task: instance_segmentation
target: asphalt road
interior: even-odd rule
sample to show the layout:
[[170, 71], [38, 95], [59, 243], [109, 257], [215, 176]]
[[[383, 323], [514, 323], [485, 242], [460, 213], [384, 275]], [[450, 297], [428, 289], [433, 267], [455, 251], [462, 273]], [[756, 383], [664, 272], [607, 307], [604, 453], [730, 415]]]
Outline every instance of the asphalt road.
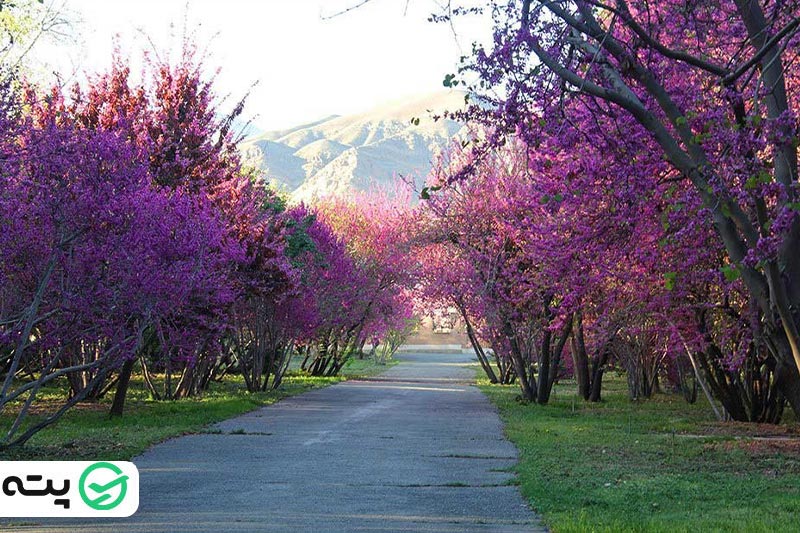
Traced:
[[301, 395], [218, 424], [206, 433], [172, 439], [133, 459], [141, 474], [140, 508], [134, 517], [104, 521], [76, 520], [61, 522], [37, 520], [38, 524], [16, 528], [20, 531], [65, 532], [247, 532], [264, 531], [287, 532], [413, 531], [434, 532], [520, 532], [545, 530], [523, 500], [508, 470], [516, 461], [516, 449], [503, 437], [501, 423], [494, 408], [481, 392], [469, 384], [475, 370], [462, 366], [472, 358], [455, 354], [404, 354], [399, 357], [403, 362], [371, 381], [349, 381]]

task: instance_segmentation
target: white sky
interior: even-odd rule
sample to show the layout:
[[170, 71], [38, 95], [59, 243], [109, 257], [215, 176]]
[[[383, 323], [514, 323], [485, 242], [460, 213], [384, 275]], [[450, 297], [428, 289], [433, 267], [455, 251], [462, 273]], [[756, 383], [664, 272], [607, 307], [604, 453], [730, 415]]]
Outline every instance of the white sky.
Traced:
[[119, 35], [123, 50], [136, 52], [150, 47], [141, 33], [148, 35], [162, 49], [180, 41], [184, 16], [188, 13], [189, 29], [199, 26], [200, 44], [210, 44], [211, 67], [221, 66], [218, 91], [238, 100], [253, 82], [258, 81], [249, 98], [245, 115], [256, 116], [255, 123], [266, 130], [290, 127], [332, 114], [349, 114], [406, 96], [444, 90], [441, 83], [445, 74], [455, 71], [460, 56], [469, 52], [472, 41], [486, 39], [490, 29], [486, 20], [472, 19], [461, 20], [456, 25], [457, 39], [448, 25], [426, 22], [430, 13], [439, 9], [435, 0], [373, 0], [357, 9], [329, 20], [322, 20], [322, 15], [330, 15], [357, 3], [361, 0], [63, 0], [65, 6], [80, 22], [76, 26], [82, 44], [47, 47], [47, 60], [64, 72], [105, 70], [110, 61], [115, 35]]

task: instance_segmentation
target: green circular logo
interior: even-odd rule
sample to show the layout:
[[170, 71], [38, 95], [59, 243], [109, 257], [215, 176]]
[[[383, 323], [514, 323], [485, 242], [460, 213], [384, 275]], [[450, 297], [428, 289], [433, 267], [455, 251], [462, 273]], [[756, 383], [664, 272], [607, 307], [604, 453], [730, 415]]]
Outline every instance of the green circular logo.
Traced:
[[[82, 474], [79, 481], [79, 492], [82, 499], [88, 506], [94, 509], [103, 511], [112, 509], [116, 507], [124, 500], [127, 490], [127, 485], [128, 475], [122, 475], [122, 470], [113, 464], [108, 462], [97, 462], [87, 467]], [[90, 497], [87, 493], [87, 482], [90, 474], [100, 470], [109, 470], [115, 474], [115, 478], [103, 484], [96, 482], [89, 482], [88, 489], [96, 496]], [[109, 502], [112, 498], [111, 491], [119, 485], [120, 487], [119, 493], [116, 498]], [[104, 479], [108, 479], [108, 475], [102, 476], [96, 476]]]

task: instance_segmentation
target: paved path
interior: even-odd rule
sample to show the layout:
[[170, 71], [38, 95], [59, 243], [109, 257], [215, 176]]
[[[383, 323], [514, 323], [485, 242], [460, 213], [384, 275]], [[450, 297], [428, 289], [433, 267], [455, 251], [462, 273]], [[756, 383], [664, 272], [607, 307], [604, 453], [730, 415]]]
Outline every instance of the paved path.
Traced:
[[156, 446], [134, 460], [141, 472], [141, 505], [132, 518], [82, 524], [75, 523], [25, 528], [19, 530], [100, 532], [134, 531], [161, 532], [345, 532], [356, 531], [511, 532], [542, 531], [541, 526], [524, 502], [507, 470], [515, 464], [517, 450], [503, 437], [501, 422], [489, 401], [469, 383], [475, 371], [462, 365], [471, 358], [455, 354], [402, 354], [402, 363], [370, 381], [350, 381], [300, 395], [216, 425], [219, 434], [207, 433], [177, 438]]

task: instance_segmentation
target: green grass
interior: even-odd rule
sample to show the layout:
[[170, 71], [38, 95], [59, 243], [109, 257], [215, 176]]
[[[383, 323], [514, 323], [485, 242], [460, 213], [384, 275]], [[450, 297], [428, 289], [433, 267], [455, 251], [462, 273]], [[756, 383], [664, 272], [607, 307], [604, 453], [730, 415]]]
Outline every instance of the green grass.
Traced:
[[[800, 443], [753, 440], [747, 434], [779, 431], [765, 426], [715, 423], [702, 399], [694, 405], [687, 405], [680, 396], [660, 395], [651, 400], [635, 403], [627, 399], [624, 380], [610, 376], [602, 404], [589, 404], [575, 398], [573, 382], [559, 385], [550, 406], [520, 404], [516, 386], [504, 387], [481, 382], [481, 388], [498, 407], [508, 436], [520, 450], [520, 461], [516, 468], [522, 493], [554, 532], [587, 532], [652, 531], [676, 532], [739, 531], [800, 531]], [[791, 428], [779, 430], [799, 438], [795, 422]]]
[[342, 369], [341, 374], [349, 379], [366, 378], [379, 374], [398, 363], [396, 360], [389, 360], [385, 365], [378, 365], [370, 358], [362, 359], [352, 358], [347, 361]]
[[[111, 399], [110, 395], [97, 404], [82, 404], [74, 408], [55, 424], [37, 433], [24, 447], [0, 453], [0, 460], [128, 460], [154, 444], [174, 436], [205, 431], [208, 425], [276, 402], [283, 398], [335, 383], [350, 378], [367, 377], [384, 371], [388, 366], [377, 366], [369, 360], [355, 360], [342, 369], [341, 377], [313, 377], [294, 373], [285, 377], [283, 384], [277, 391], [247, 393], [240, 376], [226, 376], [222, 382], [213, 384], [202, 397], [162, 402], [150, 400], [139, 377], [133, 377], [123, 417], [110, 418], [108, 414]], [[65, 390], [64, 385], [43, 390], [42, 398], [45, 402], [49, 399], [62, 401]], [[1, 415], [0, 428], [9, 427], [10, 415]], [[32, 414], [30, 423], [37, 419]]]

